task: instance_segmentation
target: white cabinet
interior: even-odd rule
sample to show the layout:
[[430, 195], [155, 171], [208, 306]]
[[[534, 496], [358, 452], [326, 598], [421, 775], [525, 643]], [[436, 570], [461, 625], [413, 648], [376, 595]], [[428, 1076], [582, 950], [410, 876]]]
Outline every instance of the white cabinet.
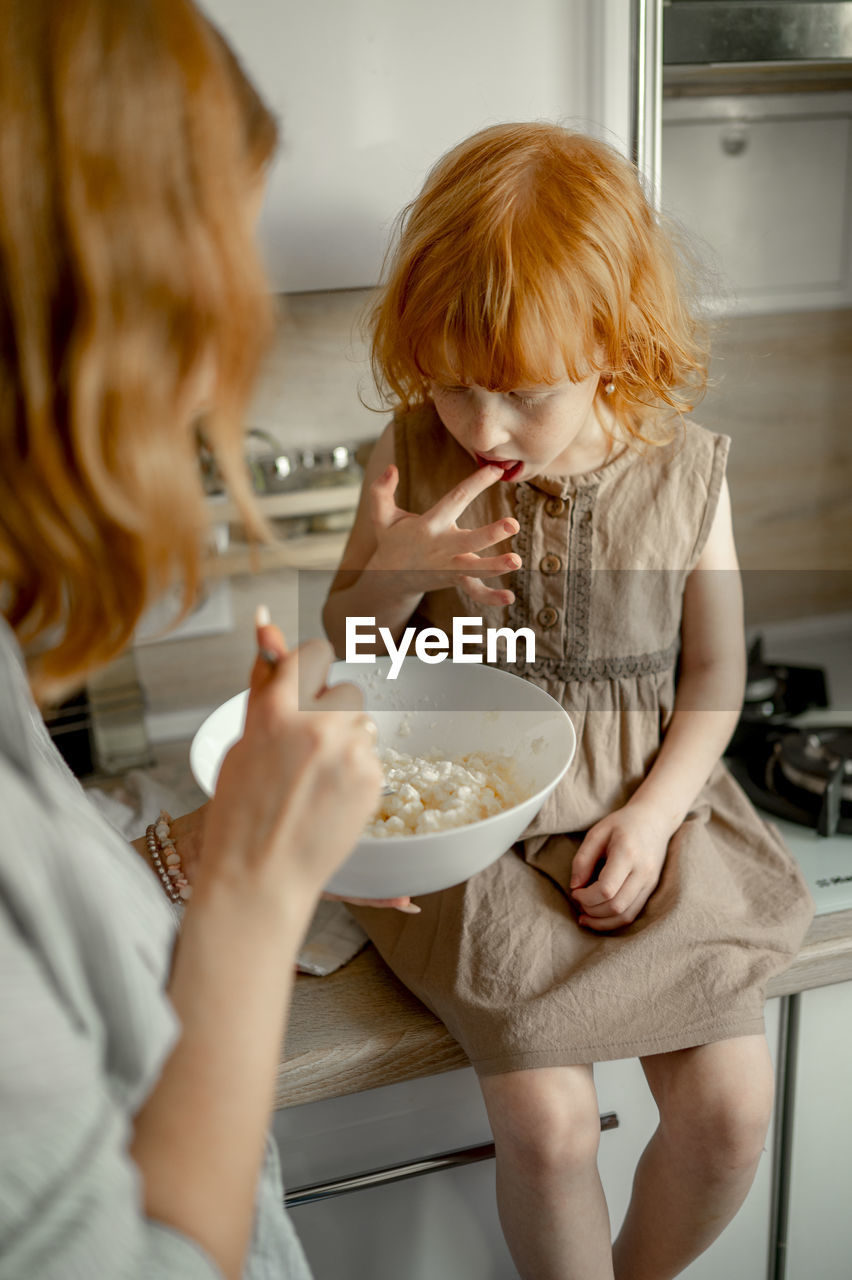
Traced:
[[623, 145], [628, 133], [630, 0], [430, 0], [314, 0], [309, 6], [292, 0], [206, 0], [205, 9], [225, 31], [282, 122], [282, 147], [273, 170], [261, 222], [261, 237], [274, 288], [287, 292], [369, 286], [376, 282], [392, 219], [418, 190], [429, 167], [447, 149], [478, 128], [500, 120], [550, 118], [594, 130], [602, 129]]
[[663, 103], [661, 183], [664, 209], [712, 252], [720, 272], [718, 305], [731, 312], [766, 312], [852, 305], [852, 263], [849, 256], [849, 230], [852, 214], [852, 93], [823, 93], [670, 99]]
[[[457, 1168], [292, 1208], [290, 1213], [316, 1277], [325, 1280], [517, 1280], [517, 1274], [507, 1250], [497, 1218], [493, 1160]], [[473, 1070], [469, 1068], [276, 1112], [275, 1131], [281, 1150], [285, 1184], [291, 1188], [352, 1175], [492, 1141], [487, 1117]]]
[[[516, 1280], [516, 1272], [504, 1242], [497, 1214], [493, 1159], [293, 1207], [291, 1215], [316, 1275], [324, 1280], [451, 1280]], [[291, 1188], [338, 1179], [491, 1141], [490, 1129], [475, 1074], [470, 1068], [276, 1112], [275, 1131], [282, 1153], [285, 1182]], [[599, 1163], [614, 1235], [623, 1221], [638, 1157], [656, 1127], [657, 1113], [638, 1061], [603, 1063], [594, 1068], [600, 1111], [617, 1113], [618, 1126], [601, 1133]], [[691, 1280], [767, 1280], [772, 1154], [769, 1147], [753, 1188], [740, 1214], [713, 1247], [684, 1274]], [[767, 1007], [767, 1029], [774, 1054], [778, 1036], [778, 1001]]]
[[792, 1113], [786, 1280], [847, 1280], [852, 1273], [852, 1213], [849, 1208], [852, 1185], [852, 983], [847, 982], [806, 991], [800, 997]]

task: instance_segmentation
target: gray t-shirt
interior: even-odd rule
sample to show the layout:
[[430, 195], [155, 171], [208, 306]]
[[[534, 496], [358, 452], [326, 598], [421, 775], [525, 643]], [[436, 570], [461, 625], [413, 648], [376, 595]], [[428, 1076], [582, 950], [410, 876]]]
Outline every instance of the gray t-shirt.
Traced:
[[[171, 1228], [147, 1218], [142, 1207], [139, 1172], [127, 1152], [133, 1116], [151, 1090], [180, 1030], [165, 989], [176, 928], [169, 906], [151, 870], [96, 811], [54, 747], [29, 694], [19, 649], [7, 624], [0, 617], [0, 1280], [221, 1280], [221, 1271], [195, 1242]], [[255, 1230], [245, 1280], [310, 1280], [309, 1268], [284, 1210], [276, 1152], [270, 1139], [258, 1191]]]

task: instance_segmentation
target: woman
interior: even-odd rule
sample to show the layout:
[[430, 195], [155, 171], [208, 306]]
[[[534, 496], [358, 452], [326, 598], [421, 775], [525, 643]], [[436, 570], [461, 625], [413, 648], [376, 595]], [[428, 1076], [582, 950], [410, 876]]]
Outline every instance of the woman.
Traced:
[[330, 651], [319, 643], [288, 656], [280, 632], [264, 621], [258, 643], [279, 657], [254, 666], [245, 735], [227, 757], [206, 820], [177, 948], [168, 897], [180, 897], [184, 869], [165, 828], [147, 844], [163, 880], [99, 818], [51, 745], [35, 706], [66, 693], [125, 646], [147, 602], [178, 580], [190, 605], [199, 582], [205, 516], [193, 426], [203, 408], [206, 437], [248, 521], [256, 527], [241, 463], [240, 417], [268, 328], [268, 303], [251, 236], [262, 173], [275, 142], [275, 126], [221, 39], [187, 0], [0, 0], [0, 607], [0, 1083], [0, 1278], [305, 1277], [308, 1269], [281, 1207], [280, 1182], [265, 1137], [295, 955], [323, 884], [350, 849], [377, 798], [381, 773], [356, 690], [324, 688]]

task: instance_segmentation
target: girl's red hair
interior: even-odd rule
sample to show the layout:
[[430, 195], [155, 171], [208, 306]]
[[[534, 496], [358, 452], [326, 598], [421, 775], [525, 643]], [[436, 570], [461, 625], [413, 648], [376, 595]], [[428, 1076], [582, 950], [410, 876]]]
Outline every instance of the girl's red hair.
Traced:
[[616, 390], [606, 401], [626, 429], [639, 437], [650, 412], [664, 405], [680, 413], [690, 408], [706, 383], [706, 359], [697, 324], [680, 283], [684, 266], [672, 238], [646, 200], [634, 168], [607, 144], [547, 123], [517, 123], [488, 127], [455, 147], [433, 168], [419, 196], [403, 211], [387, 262], [384, 282], [371, 315], [373, 371], [384, 397], [407, 408], [424, 401], [430, 378], [464, 380], [498, 391], [555, 382], [565, 374], [576, 380], [596, 371], [613, 377]]

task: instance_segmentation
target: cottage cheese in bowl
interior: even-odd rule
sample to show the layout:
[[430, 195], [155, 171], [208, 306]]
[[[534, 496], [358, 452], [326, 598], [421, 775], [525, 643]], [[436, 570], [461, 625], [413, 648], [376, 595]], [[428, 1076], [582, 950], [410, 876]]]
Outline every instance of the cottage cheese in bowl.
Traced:
[[444, 758], [437, 750], [423, 756], [413, 756], [389, 747], [378, 751], [384, 767], [386, 786], [392, 791], [381, 798], [378, 810], [363, 832], [365, 836], [378, 838], [395, 835], [431, 833], [467, 825], [493, 816], [519, 803], [526, 795], [513, 776], [511, 760], [488, 752], [473, 753], [457, 758]]
[[[431, 665], [406, 657], [395, 680], [387, 679], [390, 658], [368, 664], [335, 662], [328, 683], [351, 682], [362, 688], [365, 708], [378, 726], [378, 751], [385, 764], [386, 785], [397, 794], [385, 798], [350, 855], [326, 886], [328, 892], [352, 898], [385, 898], [430, 893], [464, 881], [495, 861], [519, 839], [570, 766], [577, 745], [573, 727], [565, 710], [543, 690], [521, 678], [493, 667], [447, 662]], [[190, 765], [201, 788], [212, 795], [222, 758], [242, 733], [247, 695], [243, 693], [216, 710], [198, 731], [190, 753]]]

